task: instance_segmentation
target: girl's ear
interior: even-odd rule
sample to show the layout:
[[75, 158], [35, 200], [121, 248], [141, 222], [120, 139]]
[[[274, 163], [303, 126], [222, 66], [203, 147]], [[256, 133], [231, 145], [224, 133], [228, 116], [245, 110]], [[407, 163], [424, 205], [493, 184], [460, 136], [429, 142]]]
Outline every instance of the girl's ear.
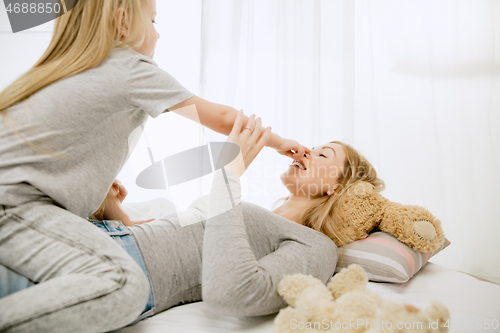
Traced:
[[129, 26], [128, 21], [129, 21], [127, 13], [124, 8], [118, 8], [115, 14], [115, 18], [116, 26], [119, 32], [123, 37], [127, 37], [129, 32]]

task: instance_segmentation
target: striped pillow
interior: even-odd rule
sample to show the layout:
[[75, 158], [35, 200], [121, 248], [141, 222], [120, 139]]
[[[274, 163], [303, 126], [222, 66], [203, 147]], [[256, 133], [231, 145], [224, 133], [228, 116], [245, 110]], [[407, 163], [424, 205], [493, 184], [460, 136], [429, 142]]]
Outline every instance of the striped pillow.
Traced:
[[414, 250], [402, 243], [395, 237], [382, 231], [378, 231], [371, 234], [366, 238], [346, 245], [340, 248], [340, 255], [335, 272], [340, 272], [341, 269], [349, 266], [350, 264], [355, 263], [363, 267], [370, 281], [402, 283], [406, 282], [424, 266], [432, 256], [449, 246], [451, 242], [445, 238], [445, 240], [439, 249], [433, 252], [425, 253]]

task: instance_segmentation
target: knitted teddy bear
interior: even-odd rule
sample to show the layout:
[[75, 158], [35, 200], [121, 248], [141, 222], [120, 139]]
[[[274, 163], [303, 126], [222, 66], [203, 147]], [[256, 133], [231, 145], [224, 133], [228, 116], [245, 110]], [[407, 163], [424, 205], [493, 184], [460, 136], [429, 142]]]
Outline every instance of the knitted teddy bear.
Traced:
[[365, 181], [361, 181], [350, 188], [340, 197], [336, 211], [341, 218], [342, 222], [338, 229], [348, 241], [343, 243], [338, 239], [333, 239], [338, 247], [367, 237], [377, 226], [380, 230], [394, 235], [399, 241], [420, 252], [429, 252], [437, 250], [443, 242], [445, 237], [439, 220], [423, 207], [411, 205], [405, 205], [388, 200], [375, 190], [373, 185]]
[[394, 332], [417, 332], [438, 333], [447, 332], [450, 318], [448, 309], [439, 302], [434, 301], [430, 307], [422, 311], [410, 305], [406, 305], [382, 299], [375, 293], [366, 289], [367, 277], [363, 269], [359, 265], [353, 264], [334, 275], [326, 286], [319, 280], [309, 275], [297, 274], [285, 275], [277, 287], [277, 291], [290, 306], [280, 310], [274, 321], [274, 333], [325, 332], [362, 332], [371, 333]]

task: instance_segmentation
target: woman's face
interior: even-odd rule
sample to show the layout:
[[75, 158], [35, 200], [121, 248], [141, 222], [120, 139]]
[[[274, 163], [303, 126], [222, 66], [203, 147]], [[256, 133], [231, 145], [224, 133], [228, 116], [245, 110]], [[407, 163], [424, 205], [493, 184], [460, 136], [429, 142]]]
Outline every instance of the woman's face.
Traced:
[[[338, 177], [341, 175], [346, 157], [343, 147], [339, 144], [333, 143], [327, 143], [311, 148], [311, 154], [305, 154], [300, 160], [295, 160], [289, 167], [281, 176], [281, 180], [290, 193], [295, 195], [306, 196], [308, 199], [325, 195], [331, 195], [335, 189], [338, 182]], [[295, 161], [301, 162], [306, 169], [303, 169], [295, 164]]]
[[146, 0], [142, 7], [143, 13], [143, 17], [145, 29], [145, 34], [144, 41], [141, 47], [134, 50], [153, 59], [156, 46], [156, 43], [159, 38], [159, 35], [156, 30], [154, 25], [157, 12], [156, 11], [156, 0]]

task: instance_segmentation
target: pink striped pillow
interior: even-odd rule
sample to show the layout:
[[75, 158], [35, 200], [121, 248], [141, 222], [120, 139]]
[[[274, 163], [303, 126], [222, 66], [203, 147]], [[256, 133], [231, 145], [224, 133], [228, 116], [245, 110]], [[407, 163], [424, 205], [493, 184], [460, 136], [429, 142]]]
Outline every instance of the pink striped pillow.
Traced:
[[349, 244], [344, 246], [339, 249], [340, 255], [335, 272], [339, 272], [343, 268], [353, 263], [355, 263], [363, 267], [370, 281], [389, 282], [402, 283], [406, 282], [424, 266], [430, 258], [451, 244], [450, 240], [446, 239], [438, 250], [429, 253], [419, 252], [414, 250], [402, 243], [396, 237], [384, 232], [378, 231], [371, 234], [366, 238]]

